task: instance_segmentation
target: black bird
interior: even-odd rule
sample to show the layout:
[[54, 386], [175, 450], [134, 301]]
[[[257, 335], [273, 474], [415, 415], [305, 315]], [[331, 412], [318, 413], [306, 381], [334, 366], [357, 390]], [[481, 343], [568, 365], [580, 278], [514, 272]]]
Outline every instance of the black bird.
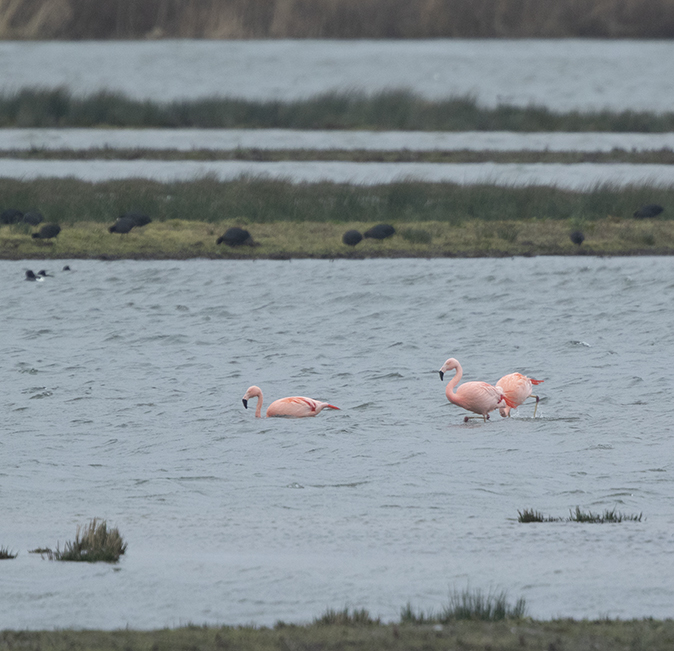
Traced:
[[10, 208], [6, 209], [0, 213], [0, 223], [5, 225], [9, 225], [19, 223], [23, 217], [23, 213], [16, 209]]
[[570, 233], [570, 238], [573, 243], [579, 246], [582, 244], [585, 238], [584, 234], [581, 231], [577, 230]]
[[664, 208], [657, 204], [647, 204], [642, 206], [632, 214], [634, 218], [639, 219], [651, 218], [656, 216], [663, 212]]
[[237, 227], [231, 227], [222, 236], [217, 239], [216, 244], [224, 243], [232, 247], [242, 245], [246, 245], [253, 246], [254, 244], [253, 240], [250, 234], [247, 230]]
[[381, 223], [371, 228], [364, 233], [364, 238], [371, 238], [375, 239], [382, 240], [395, 234], [395, 230], [393, 226], [386, 224]]
[[348, 230], [343, 234], [342, 241], [345, 244], [351, 246], [356, 246], [363, 238], [362, 234], [357, 230]]
[[40, 231], [32, 234], [33, 238], [45, 239], [49, 239], [54, 238], [60, 233], [61, 229], [58, 224], [46, 224], [41, 227]]
[[53, 275], [46, 272], [46, 270], [40, 270], [37, 275], [38, 276], [45, 278], [43, 277], [53, 277]]
[[122, 214], [119, 219], [131, 219], [136, 227], [141, 227], [148, 224], [152, 222], [151, 218], [145, 214], [134, 212], [127, 212]]
[[69, 266], [70, 265], [65, 265], [62, 270], [65, 271], [69, 271], [71, 270]]
[[31, 270], [27, 270], [25, 273], [25, 280], [30, 281], [43, 281], [43, 277], [39, 276], [39, 274], [37, 275]]
[[117, 233], [124, 234], [128, 233], [137, 225], [135, 221], [131, 218], [122, 216], [118, 218], [115, 224], [108, 228], [110, 233]]
[[38, 211], [31, 211], [24, 214], [21, 222], [29, 224], [33, 226], [36, 226], [42, 222], [44, 218], [42, 214]]

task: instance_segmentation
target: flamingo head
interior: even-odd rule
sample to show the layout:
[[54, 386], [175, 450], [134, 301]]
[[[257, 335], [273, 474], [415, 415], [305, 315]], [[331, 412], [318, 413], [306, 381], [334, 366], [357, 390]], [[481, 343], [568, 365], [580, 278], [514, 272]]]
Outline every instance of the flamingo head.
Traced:
[[242, 401], [244, 408], [248, 409], [248, 400], [254, 397], [261, 398], [261, 391], [259, 387], [254, 385], [249, 387], [243, 397]]
[[449, 358], [443, 365], [439, 371], [440, 379], [443, 380], [444, 378], [444, 374], [449, 371], [456, 369], [459, 365], [458, 361], [454, 358]]

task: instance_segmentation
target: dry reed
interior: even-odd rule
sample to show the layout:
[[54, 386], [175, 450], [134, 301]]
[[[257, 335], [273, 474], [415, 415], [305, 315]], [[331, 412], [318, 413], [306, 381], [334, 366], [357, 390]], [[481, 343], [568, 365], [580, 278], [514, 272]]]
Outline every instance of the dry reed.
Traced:
[[424, 38], [450, 37], [473, 38], [549, 38], [572, 37], [612, 38], [671, 38], [674, 34], [674, 2], [670, 0], [558, 0], [554, 3], [534, 0], [306, 0], [123, 0], [0, 0], [0, 39], [15, 39], [210, 38]]

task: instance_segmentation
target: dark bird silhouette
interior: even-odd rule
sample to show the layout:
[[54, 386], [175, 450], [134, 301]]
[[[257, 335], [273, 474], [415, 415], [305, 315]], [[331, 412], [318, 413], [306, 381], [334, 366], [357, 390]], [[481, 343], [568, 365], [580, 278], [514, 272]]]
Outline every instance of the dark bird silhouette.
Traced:
[[45, 278], [43, 277], [53, 277], [53, 275], [46, 272], [46, 270], [40, 270], [37, 275], [38, 276]]
[[573, 243], [579, 246], [582, 244], [585, 238], [584, 234], [581, 231], [577, 230], [570, 233], [570, 238]]
[[44, 218], [42, 214], [38, 211], [31, 211], [24, 214], [21, 220], [22, 223], [26, 223], [31, 225], [36, 226], [42, 222]]
[[114, 225], [110, 226], [108, 230], [111, 233], [117, 233], [124, 234], [128, 233], [137, 225], [135, 221], [128, 217], [119, 217]]
[[27, 270], [25, 273], [25, 280], [30, 281], [43, 281], [43, 277], [40, 276], [35, 274], [32, 270]]
[[386, 224], [381, 223], [375, 226], [364, 232], [364, 238], [371, 238], [375, 239], [382, 240], [395, 234], [395, 230], [393, 226]]
[[65, 271], [70, 271], [71, 269], [69, 265], [65, 265], [62, 270]]
[[642, 206], [632, 214], [634, 218], [639, 219], [651, 218], [656, 216], [663, 212], [664, 208], [657, 204], [647, 204]]
[[19, 223], [23, 217], [23, 213], [16, 209], [10, 208], [3, 210], [0, 214], [0, 223], [5, 225], [9, 225]]
[[357, 230], [348, 230], [343, 234], [342, 241], [345, 245], [356, 246], [363, 238], [362, 234]]
[[246, 245], [253, 246], [254, 244], [253, 240], [250, 234], [247, 230], [237, 227], [231, 227], [222, 236], [217, 239], [216, 244], [224, 243], [232, 247], [242, 245]]
[[131, 219], [136, 227], [141, 227], [146, 225], [152, 222], [151, 218], [145, 214], [134, 212], [127, 212], [122, 214], [119, 219]]
[[61, 229], [58, 224], [46, 224], [41, 227], [40, 231], [32, 234], [32, 238], [45, 239], [49, 239], [54, 238], [60, 233]]

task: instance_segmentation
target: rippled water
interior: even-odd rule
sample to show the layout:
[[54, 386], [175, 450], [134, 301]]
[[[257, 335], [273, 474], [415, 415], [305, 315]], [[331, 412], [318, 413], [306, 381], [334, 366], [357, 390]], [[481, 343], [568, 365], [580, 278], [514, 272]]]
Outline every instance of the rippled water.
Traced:
[[[307, 621], [330, 607], [364, 607], [385, 619], [397, 619], [404, 603], [437, 611], [446, 601], [450, 587], [507, 588], [513, 599], [524, 596], [534, 617], [670, 617], [674, 593], [674, 490], [671, 452], [674, 258], [534, 258], [517, 259], [317, 261], [64, 262], [0, 261], [2, 396], [3, 429], [0, 438], [0, 545], [19, 552], [18, 559], [1, 562], [0, 628], [164, 626], [181, 624]], [[526, 404], [511, 418], [464, 424], [462, 410], [448, 403], [437, 370], [449, 355], [462, 361], [466, 378], [493, 381], [516, 369], [543, 380], [538, 418]], [[130, 547], [118, 566], [50, 562], [26, 551], [74, 539], [76, 525], [97, 516], [120, 528]], [[306, 420], [258, 420], [240, 404], [245, 389], [259, 383], [267, 400], [298, 394], [328, 400], [343, 409]], [[602, 525], [517, 523], [517, 510], [528, 508], [563, 517], [575, 506], [598, 512], [608, 509], [644, 514], [644, 521]], [[48, 267], [56, 276], [42, 283], [23, 282], [24, 269]]]
[[167, 101], [179, 98], [220, 95], [258, 99], [288, 99], [303, 98], [328, 91], [364, 90], [369, 92], [404, 87], [431, 98], [471, 94], [487, 107], [502, 103], [524, 106], [533, 103], [559, 110], [611, 108], [669, 112], [674, 104], [674, 43], [670, 40], [598, 40], [580, 39], [508, 40], [434, 39], [420, 40], [332, 41], [304, 40], [228, 41], [192, 41], [188, 40], [97, 42], [0, 42], [1, 89], [10, 90], [28, 85], [45, 87], [66, 86], [76, 93], [89, 93], [103, 89], [119, 90], [133, 97]]

